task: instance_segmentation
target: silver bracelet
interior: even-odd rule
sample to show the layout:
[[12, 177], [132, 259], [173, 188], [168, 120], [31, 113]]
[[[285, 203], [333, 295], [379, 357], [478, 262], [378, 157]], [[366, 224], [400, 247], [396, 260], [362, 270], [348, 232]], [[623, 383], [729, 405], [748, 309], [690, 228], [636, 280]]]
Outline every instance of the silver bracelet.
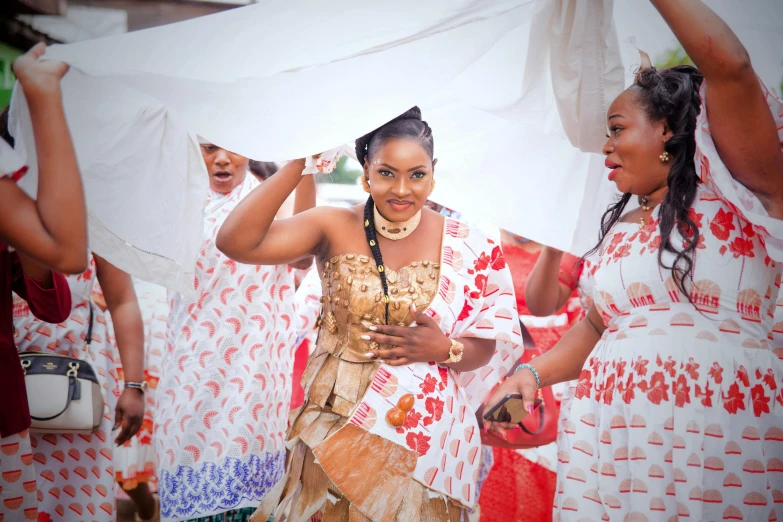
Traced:
[[145, 390], [147, 385], [146, 381], [141, 381], [143, 382], [127, 382], [124, 384], [124, 388], [127, 388], [136, 389], [144, 393]]
[[540, 389], [540, 380], [539, 375], [536, 369], [530, 364], [521, 364], [515, 369], [514, 374], [523, 369], [530, 370], [533, 375], [535, 379], [536, 385], [536, 390]]

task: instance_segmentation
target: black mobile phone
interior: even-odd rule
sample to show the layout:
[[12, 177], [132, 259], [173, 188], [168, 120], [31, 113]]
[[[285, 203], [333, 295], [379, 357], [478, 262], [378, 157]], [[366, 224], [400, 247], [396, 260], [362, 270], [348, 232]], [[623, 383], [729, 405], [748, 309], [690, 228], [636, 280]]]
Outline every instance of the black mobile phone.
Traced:
[[[509, 394], [490, 410], [484, 414], [484, 419], [490, 421], [495, 421], [517, 424], [530, 414], [523, 408], [523, 396], [520, 394]], [[535, 411], [544, 401], [539, 398], [535, 398], [533, 407]]]

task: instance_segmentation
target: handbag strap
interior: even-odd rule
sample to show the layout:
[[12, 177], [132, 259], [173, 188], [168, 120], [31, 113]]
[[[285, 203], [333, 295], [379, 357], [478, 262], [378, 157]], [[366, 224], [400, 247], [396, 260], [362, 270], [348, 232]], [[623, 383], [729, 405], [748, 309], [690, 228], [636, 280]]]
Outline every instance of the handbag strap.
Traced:
[[539, 414], [539, 426], [538, 430], [534, 431], [529, 430], [524, 424], [520, 423], [519, 425], [524, 432], [532, 436], [541, 434], [544, 428], [545, 416], [545, 410], [543, 402], [538, 408]]
[[89, 323], [85, 341], [88, 346], [92, 343], [92, 335], [94, 316], [93, 304], [91, 299], [88, 299], [89, 315]]
[[[88, 299], [87, 301], [89, 312], [89, 319], [88, 328], [85, 337], [85, 343], [89, 351], [92, 340], [92, 335], [94, 320], [94, 311], [92, 299]], [[75, 347], [71, 346], [70, 352], [72, 357], [79, 359], [78, 355], [74, 354]]]
[[31, 415], [31, 419], [38, 421], [46, 421], [54, 419], [60, 416], [67, 410], [71, 403], [75, 394], [76, 390], [76, 377], [73, 375], [69, 375], [69, 391], [65, 407], [58, 413], [54, 415], [47, 417], [38, 417]]

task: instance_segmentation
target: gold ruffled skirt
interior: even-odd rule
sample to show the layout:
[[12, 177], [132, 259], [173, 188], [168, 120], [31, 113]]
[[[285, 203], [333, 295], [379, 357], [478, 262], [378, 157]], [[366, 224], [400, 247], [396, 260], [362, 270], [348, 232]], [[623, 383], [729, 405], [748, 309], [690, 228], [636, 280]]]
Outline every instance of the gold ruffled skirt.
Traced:
[[[288, 436], [289, 446], [286, 475], [260, 506], [251, 522], [266, 522], [268, 516], [274, 512], [276, 522], [308, 522], [312, 521], [335, 522], [460, 522], [465, 509], [444, 496], [433, 492], [411, 477], [416, 462], [409, 459], [410, 452], [383, 438], [347, 424], [351, 412], [364, 395], [380, 364], [376, 361], [354, 362], [344, 360], [322, 349], [311, 357], [302, 383], [309, 392], [304, 405], [291, 416], [292, 421]], [[328, 451], [312, 450], [323, 441], [336, 433]], [[344, 494], [330, 479], [325, 468], [334, 479], [351, 488]]]

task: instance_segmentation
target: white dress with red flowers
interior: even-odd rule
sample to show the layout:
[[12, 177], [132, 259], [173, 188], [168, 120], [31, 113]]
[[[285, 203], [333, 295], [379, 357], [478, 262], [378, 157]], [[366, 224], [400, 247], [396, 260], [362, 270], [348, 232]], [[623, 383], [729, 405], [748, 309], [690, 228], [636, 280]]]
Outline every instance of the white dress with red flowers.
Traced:
[[[594, 301], [608, 328], [584, 365], [560, 442], [558, 484], [555, 506], [555, 520], [655, 521], [659, 520], [750, 521], [783, 520], [783, 351], [775, 349], [771, 339], [781, 268], [770, 256], [780, 260], [780, 223], [768, 216], [752, 194], [732, 179], [718, 156], [709, 134], [704, 110], [698, 123], [696, 164], [702, 181], [690, 213], [701, 233], [693, 259], [691, 301], [676, 288], [670, 271], [658, 266], [660, 242], [657, 210], [644, 230], [634, 223], [618, 223], [606, 238], [595, 277]], [[768, 96], [780, 129], [783, 121], [780, 102]], [[663, 263], [670, 266], [674, 256], [665, 253]], [[673, 240], [683, 243], [683, 236], [674, 233]]]

